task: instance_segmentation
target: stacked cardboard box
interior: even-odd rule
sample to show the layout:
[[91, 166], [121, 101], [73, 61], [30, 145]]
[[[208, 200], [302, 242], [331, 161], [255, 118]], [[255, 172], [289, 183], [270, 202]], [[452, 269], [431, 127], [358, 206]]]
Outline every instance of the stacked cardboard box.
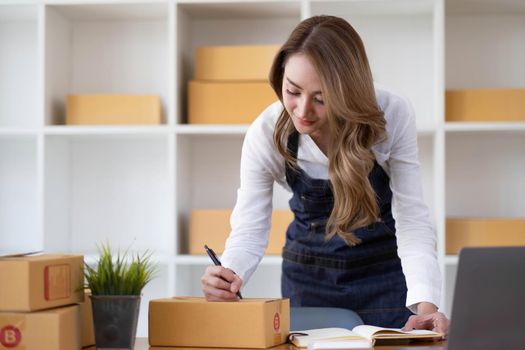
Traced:
[[268, 81], [268, 75], [274, 57], [280, 46], [270, 45], [261, 46], [225, 46], [196, 48], [195, 57], [195, 80], [189, 81], [188, 102], [188, 122], [194, 124], [249, 124], [269, 105], [278, 99]]
[[[214, 249], [215, 252], [221, 254], [223, 250], [226, 240], [231, 230], [230, 225], [230, 218], [232, 211], [231, 209], [195, 209], [191, 211], [189, 227], [189, 254], [205, 254], [203, 246], [206, 244]], [[270, 230], [268, 247], [265, 253], [268, 255], [280, 255], [285, 242], [285, 238], [287, 227], [293, 220], [293, 213], [289, 210], [274, 210], [272, 213], [272, 222]]]
[[45, 254], [30, 256], [8, 256], [0, 257], [0, 274], [2, 282], [0, 290], [0, 349], [6, 348], [14, 350], [24, 349], [55, 350], [66, 350], [79, 349], [83, 346], [93, 345], [94, 341], [87, 336], [81, 341], [81, 314], [85, 314], [82, 304], [84, 300], [83, 283], [83, 257], [78, 255], [54, 255]]
[[66, 124], [71, 125], [157, 125], [162, 123], [162, 117], [160, 97], [156, 95], [136, 95], [85, 94], [81, 95], [70, 95], [67, 97], [66, 116]]
[[525, 246], [525, 219], [521, 218], [508, 219], [502, 218], [449, 218], [446, 222], [446, 254], [458, 254], [463, 247], [478, 247], [501, 246]]
[[480, 122], [525, 121], [525, 89], [468, 89], [464, 90], [448, 90], [446, 93], [446, 120], [454, 122]]
[[81, 345], [83, 348], [88, 346], [95, 345], [95, 334], [94, 329], [92, 308], [91, 299], [91, 293], [89, 290], [85, 290], [84, 302], [79, 303], [80, 309], [80, 329]]

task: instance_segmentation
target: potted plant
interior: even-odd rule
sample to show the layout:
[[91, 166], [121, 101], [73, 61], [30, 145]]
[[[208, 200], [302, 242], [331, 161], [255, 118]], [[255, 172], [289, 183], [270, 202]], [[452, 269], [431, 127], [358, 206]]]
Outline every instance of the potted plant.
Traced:
[[91, 290], [91, 296], [96, 349], [133, 349], [135, 340], [140, 303], [141, 292], [145, 285], [153, 278], [155, 267], [151, 261], [151, 253], [133, 254], [128, 258], [128, 250], [122, 256], [119, 251], [115, 258], [108, 244], [98, 246], [99, 258], [95, 266], [85, 265], [85, 271], [86, 287]]

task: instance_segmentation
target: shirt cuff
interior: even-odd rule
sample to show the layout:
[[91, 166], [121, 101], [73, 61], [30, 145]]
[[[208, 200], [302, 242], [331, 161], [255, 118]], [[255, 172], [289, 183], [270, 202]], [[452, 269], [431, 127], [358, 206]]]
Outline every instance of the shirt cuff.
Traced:
[[428, 302], [434, 304], [439, 310], [440, 306], [441, 290], [438, 288], [433, 288], [426, 285], [419, 285], [413, 287], [408, 290], [407, 295], [406, 305], [409, 310], [415, 314], [417, 314], [417, 307], [420, 302]]
[[234, 252], [226, 250], [221, 259], [223, 267], [228, 268], [235, 272], [235, 274], [241, 278], [243, 287], [246, 284], [256, 269], [260, 261], [256, 256], [251, 255], [238, 251]]

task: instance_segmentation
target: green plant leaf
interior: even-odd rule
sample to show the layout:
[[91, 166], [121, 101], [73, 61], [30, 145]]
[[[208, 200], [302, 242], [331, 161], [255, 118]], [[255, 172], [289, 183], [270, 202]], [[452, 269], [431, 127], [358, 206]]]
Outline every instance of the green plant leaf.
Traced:
[[156, 265], [152, 263], [152, 253], [147, 251], [142, 254], [130, 254], [128, 249], [122, 254], [118, 250], [115, 258], [108, 243], [97, 246], [99, 253], [99, 258], [95, 266], [85, 265], [84, 273], [86, 282], [85, 286], [90, 289], [93, 295], [139, 295], [146, 284], [153, 279], [157, 269]]

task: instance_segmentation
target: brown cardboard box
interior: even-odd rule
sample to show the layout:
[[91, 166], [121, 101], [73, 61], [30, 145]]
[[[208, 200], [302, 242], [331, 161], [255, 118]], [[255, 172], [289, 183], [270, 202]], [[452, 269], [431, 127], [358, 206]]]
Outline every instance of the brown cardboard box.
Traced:
[[67, 98], [66, 123], [70, 125], [126, 125], [161, 124], [161, 105], [159, 96], [151, 95], [69, 95]]
[[461, 248], [466, 247], [507, 246], [525, 246], [525, 219], [494, 219], [472, 218], [455, 218], [446, 220], [446, 254], [458, 254]]
[[84, 302], [79, 304], [80, 318], [80, 326], [81, 346], [84, 347], [95, 345], [95, 340], [93, 320], [93, 315], [92, 311], [91, 298], [90, 299], [91, 294], [90, 290], [84, 290]]
[[0, 274], [1, 278], [0, 299], [0, 311], [32, 311], [46, 309], [80, 302], [84, 299], [83, 286], [83, 255], [58, 255], [42, 254], [44, 255], [8, 257], [0, 257]]
[[243, 348], [265, 348], [284, 343], [289, 333], [290, 316], [288, 299], [245, 299], [235, 302], [208, 302], [204, 298], [182, 297], [153, 300], [149, 302], [149, 342], [151, 346], [185, 346], [208, 347]]
[[[191, 211], [189, 226], [189, 254], [206, 254], [203, 247], [205, 243], [212, 248], [215, 252], [221, 254], [224, 250], [225, 242], [231, 230], [230, 221], [232, 210], [228, 209], [195, 209]], [[270, 231], [269, 243], [266, 252], [267, 255], [281, 255], [285, 241], [287, 228], [294, 218], [293, 213], [289, 210], [274, 210], [272, 213], [272, 223]]]
[[525, 89], [470, 89], [466, 90], [452, 90], [446, 91], [446, 120], [466, 122], [477, 121], [487, 122], [492, 121], [525, 121]]
[[267, 107], [278, 99], [268, 82], [207, 82], [194, 80], [189, 82], [188, 107], [188, 123], [195, 124], [249, 124]]
[[80, 318], [78, 305], [74, 305], [61, 308], [57, 308], [48, 310], [28, 313], [24, 312], [19, 313], [13, 312], [0, 312], [0, 349], [21, 350], [73, 350], [80, 349]]
[[[137, 338], [136, 341], [134, 350], [216, 350], [216, 348], [205, 348], [183, 347], [169, 347], [161, 346], [157, 347], [155, 346], [153, 347], [148, 345], [148, 338]], [[295, 348], [288, 343], [285, 343], [277, 346], [271, 347], [271, 350], [291, 350]], [[93, 345], [92, 347], [84, 348], [84, 350], [98, 350]], [[222, 349], [225, 350], [227, 349]]]
[[267, 81], [271, 66], [274, 58], [280, 46], [276, 45], [254, 45], [252, 46], [218, 46], [197, 48], [195, 52], [195, 79], [200, 80], [224, 80], [228, 81], [237, 80], [260, 80]]
[[[134, 350], [211, 350], [215, 350], [215, 348], [203, 348], [181, 347], [151, 347], [144, 346], [144, 348], [137, 348]], [[292, 344], [287, 343], [276, 346], [272, 347], [271, 346], [271, 350], [296, 350], [299, 348], [295, 348]], [[97, 350], [93, 348], [89, 350]], [[388, 347], [385, 349], [389, 349]], [[222, 349], [225, 350], [227, 349]]]

